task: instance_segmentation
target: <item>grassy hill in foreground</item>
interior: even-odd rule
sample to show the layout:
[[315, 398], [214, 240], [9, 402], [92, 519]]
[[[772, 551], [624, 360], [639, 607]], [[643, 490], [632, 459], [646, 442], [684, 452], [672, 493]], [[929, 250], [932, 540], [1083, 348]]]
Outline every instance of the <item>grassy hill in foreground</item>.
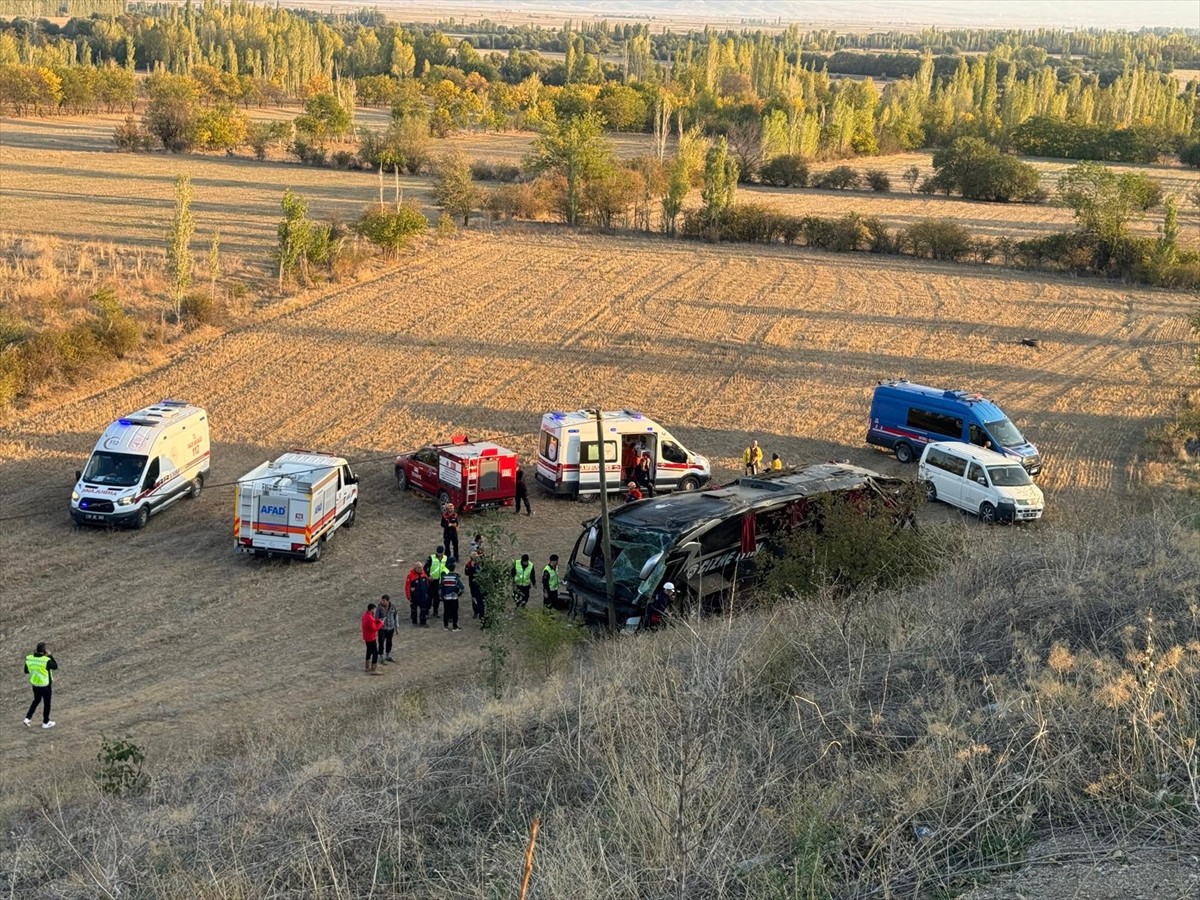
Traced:
[[321, 721], [288, 721], [284, 709], [223, 745], [148, 763], [150, 786], [125, 798], [103, 794], [89, 779], [31, 785], [23, 809], [8, 817], [0, 858], [0, 894], [24, 897], [516, 897], [532, 820], [541, 820], [531, 898], [719, 897], [790, 898], [949, 895], [992, 869], [1019, 862], [1024, 849], [1052, 830], [1127, 837], [1194, 851], [1200, 844], [1200, 788], [1195, 739], [1200, 727], [1200, 544], [1191, 508], [1169, 510], [1088, 536], [1019, 529], [980, 533], [979, 547], [948, 565], [932, 583], [911, 590], [789, 604], [721, 621], [685, 623], [656, 635], [598, 642], [565, 675], [514, 684], [503, 702], [446, 684], [416, 684], [368, 705], [331, 712]]

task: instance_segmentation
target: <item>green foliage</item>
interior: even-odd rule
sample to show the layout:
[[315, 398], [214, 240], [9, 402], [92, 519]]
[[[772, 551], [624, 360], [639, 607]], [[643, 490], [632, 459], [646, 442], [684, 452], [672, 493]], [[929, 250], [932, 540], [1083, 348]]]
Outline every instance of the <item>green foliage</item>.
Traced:
[[1196, 140], [1188, 143], [1179, 150], [1179, 160], [1184, 164], [1196, 168], [1200, 168], [1200, 140]]
[[101, 792], [113, 796], [122, 797], [140, 792], [148, 785], [149, 780], [143, 768], [146, 757], [144, 750], [129, 738], [111, 739], [102, 736], [101, 746], [97, 756], [96, 782]]
[[284, 217], [277, 228], [278, 240], [277, 256], [279, 265], [279, 283], [282, 290], [284, 278], [298, 269], [304, 274], [310, 248], [312, 243], [313, 224], [307, 217], [307, 204], [302, 198], [288, 189], [281, 200]]
[[130, 115], [125, 118], [123, 123], [114, 128], [113, 137], [114, 144], [119, 151], [133, 152], [151, 150], [154, 138]]
[[147, 79], [144, 87], [150, 100], [143, 114], [143, 123], [145, 130], [159, 140], [164, 148], [173, 153], [180, 153], [191, 149], [196, 141], [199, 112], [197, 83], [189, 77], [159, 72]]
[[908, 513], [920, 503], [920, 488], [912, 484], [905, 493], [901, 509], [893, 506], [877, 495], [824, 495], [811, 504], [804, 523], [783, 541], [781, 554], [767, 557], [760, 570], [760, 588], [772, 597], [811, 596], [828, 589], [841, 596], [855, 590], [898, 588], [930, 576], [945, 558], [945, 536], [934, 529], [919, 529], [908, 524]]
[[288, 122], [256, 122], [247, 127], [246, 140], [254, 153], [256, 159], [263, 161], [266, 157], [267, 149], [273, 145], [282, 147], [290, 134], [291, 126]]
[[191, 283], [191, 276], [193, 263], [190, 244], [196, 226], [191, 210], [193, 193], [189, 176], [179, 174], [175, 181], [175, 203], [173, 219], [167, 236], [167, 268], [170, 281], [176, 321], [180, 318], [182, 300]]
[[464, 227], [469, 224], [470, 215], [482, 203], [483, 197], [481, 191], [473, 182], [471, 167], [464, 153], [456, 149], [442, 156], [435, 165], [434, 170], [433, 191], [435, 203], [451, 217], [462, 217]]
[[526, 608], [520, 611], [520, 621], [522, 628], [522, 644], [524, 653], [530, 664], [537, 667], [544, 676], [550, 676], [556, 666], [573, 648], [586, 640], [586, 632], [564, 618], [562, 614], [551, 608]]
[[477, 181], [495, 181], [509, 183], [521, 180], [523, 172], [520, 166], [516, 164], [476, 159], [470, 162], [470, 169], [471, 177]]
[[709, 148], [705, 157], [704, 170], [704, 177], [701, 193], [702, 200], [701, 219], [706, 228], [719, 227], [727, 212], [732, 208], [736, 191], [739, 170], [737, 162], [729, 157], [727, 143], [725, 137], [718, 137]]
[[1101, 161], [1116, 161], [1142, 163], [1153, 163], [1174, 149], [1175, 139], [1168, 129], [1152, 126], [1111, 127], [1078, 123], [1048, 116], [1041, 116], [1027, 120], [1015, 129], [1012, 135], [1012, 146], [1022, 155]]
[[609, 128], [616, 131], [633, 132], [641, 132], [647, 130], [649, 114], [649, 106], [643, 92], [618, 82], [608, 82], [600, 90], [592, 107], [602, 117]]
[[383, 134], [366, 131], [360, 138], [359, 159], [370, 168], [389, 170], [397, 169], [415, 174], [421, 171], [429, 161], [430, 141], [428, 124], [423, 118], [408, 117], [395, 120]]
[[1072, 209], [1080, 228], [1100, 242], [1103, 257], [1110, 256], [1117, 244], [1126, 234], [1129, 221], [1138, 213], [1144, 211], [1156, 202], [1161, 195], [1161, 188], [1155, 179], [1135, 173], [1118, 174], [1102, 164], [1094, 162], [1083, 162], [1072, 167], [1061, 176], [1058, 183], [1059, 198], [1063, 204]]
[[362, 237], [384, 250], [385, 254], [394, 258], [408, 243], [413, 236], [423, 233], [428, 228], [428, 222], [418, 206], [414, 203], [410, 202], [397, 206], [382, 204], [373, 204], [366, 209], [355, 225], [355, 229]]
[[340, 139], [351, 130], [351, 115], [336, 97], [328, 93], [321, 93], [307, 99], [305, 106], [305, 113], [295, 119], [294, 124], [298, 133], [308, 136], [318, 146], [322, 148], [329, 139]]
[[921, 171], [918, 166], [914, 165], [907, 168], [903, 174], [903, 179], [908, 186], [911, 194], [915, 192], [917, 185], [921, 178]]
[[889, 177], [883, 170], [873, 169], [867, 171], [864, 176], [867, 184], [873, 192], [889, 192], [891, 189], [891, 182]]
[[578, 224], [583, 211], [583, 194], [585, 186], [592, 180], [602, 177], [615, 166], [615, 158], [611, 145], [602, 135], [602, 120], [597, 113], [590, 112], [547, 125], [534, 142], [534, 152], [525, 166], [531, 171], [557, 174], [565, 180], [565, 187], [562, 200], [562, 213], [565, 222], [570, 225]]
[[760, 167], [759, 172], [760, 180], [765, 184], [779, 187], [802, 188], [807, 186], [809, 178], [809, 171], [807, 163], [802, 157], [792, 154], [783, 154], [773, 158]]
[[908, 226], [905, 232], [905, 239], [913, 255], [941, 260], [957, 261], [967, 256], [973, 250], [973, 243], [970, 231], [964, 226], [952, 221], [927, 219]]
[[836, 166], [819, 177], [814, 186], [818, 188], [843, 190], [856, 189], [862, 184], [862, 176], [850, 166]]
[[96, 309], [96, 319], [94, 330], [100, 345], [117, 358], [123, 358], [140, 344], [142, 337], [141, 327], [122, 308], [113, 289], [106, 287], [100, 289], [90, 298]]
[[812, 247], [840, 252], [850, 252], [859, 250], [868, 245], [870, 237], [862, 218], [854, 213], [837, 219], [812, 216], [802, 217], [801, 227], [805, 244]]
[[233, 149], [245, 142], [249, 131], [249, 121], [246, 115], [231, 104], [226, 103], [217, 105], [204, 110], [196, 117], [195, 142], [201, 149], [213, 151], [223, 150], [231, 154]]
[[933, 183], [948, 194], [954, 190], [967, 199], [1006, 202], [1014, 200], [1036, 201], [1042, 199], [1037, 171], [1034, 167], [1000, 151], [997, 147], [978, 138], [962, 137], [955, 140], [950, 147], [936, 151], [933, 156], [934, 175]]

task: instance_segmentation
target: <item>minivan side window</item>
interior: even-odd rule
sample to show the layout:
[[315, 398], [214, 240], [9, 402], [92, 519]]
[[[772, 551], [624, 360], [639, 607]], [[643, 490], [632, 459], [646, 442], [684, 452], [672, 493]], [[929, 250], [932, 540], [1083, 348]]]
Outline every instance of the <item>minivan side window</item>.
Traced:
[[986, 484], [987, 480], [982, 467], [976, 463], [971, 463], [968, 478], [972, 481]]
[[[596, 441], [580, 442], [580, 464], [595, 464], [599, 462], [599, 455]], [[606, 462], [614, 462], [617, 458], [615, 441], [605, 441], [604, 445]]]
[[661, 442], [661, 453], [664, 460], [673, 463], [687, 463], [687, 453], [677, 444], [670, 440]]
[[963, 419], [932, 411], [911, 407], [908, 412], [907, 424], [911, 427], [938, 434], [961, 439], [963, 428]]
[[926, 458], [927, 464], [959, 477], [963, 476], [966, 470], [966, 460], [938, 449], [930, 449]]

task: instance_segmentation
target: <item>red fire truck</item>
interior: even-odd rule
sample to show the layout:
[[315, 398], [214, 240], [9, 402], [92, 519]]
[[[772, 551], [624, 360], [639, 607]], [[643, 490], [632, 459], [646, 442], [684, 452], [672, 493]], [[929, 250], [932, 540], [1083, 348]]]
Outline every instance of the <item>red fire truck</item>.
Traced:
[[431, 444], [413, 453], [398, 456], [395, 465], [397, 483], [401, 490], [411, 489], [437, 498], [440, 504], [452, 501], [461, 512], [513, 505], [516, 490], [517, 454], [492, 442], [472, 442], [465, 434], [454, 435], [450, 443]]

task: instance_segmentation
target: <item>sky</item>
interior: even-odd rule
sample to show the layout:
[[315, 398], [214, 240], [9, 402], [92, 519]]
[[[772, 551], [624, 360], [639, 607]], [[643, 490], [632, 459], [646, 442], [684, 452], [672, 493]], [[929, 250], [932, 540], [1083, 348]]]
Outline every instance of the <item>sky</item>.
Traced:
[[[838, 24], [884, 30], [892, 26], [1047, 27], [1138, 29], [1144, 27], [1200, 28], [1200, 0], [992, 0], [443, 0], [447, 15], [461, 15], [465, 10], [554, 11], [580, 17], [604, 16], [710, 18], [724, 20], [740, 18], [829, 25]], [[402, 0], [376, 0], [376, 5], [402, 10], [405, 4]]]

